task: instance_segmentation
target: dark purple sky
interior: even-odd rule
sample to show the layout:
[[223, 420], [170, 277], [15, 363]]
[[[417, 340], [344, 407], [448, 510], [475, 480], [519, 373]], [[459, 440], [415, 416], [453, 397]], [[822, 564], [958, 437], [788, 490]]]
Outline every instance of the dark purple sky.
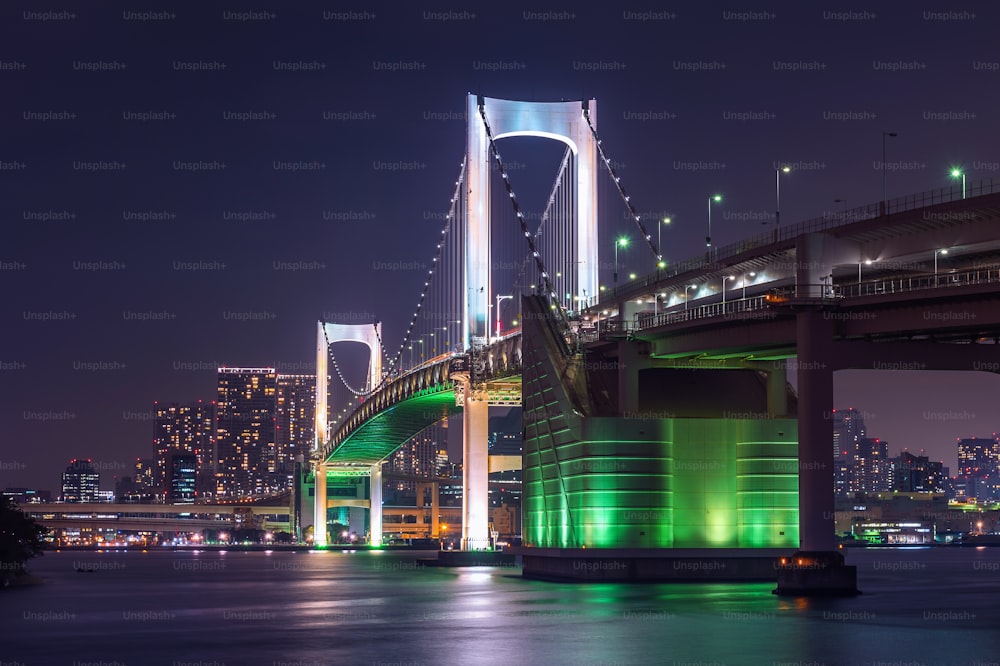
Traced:
[[[713, 238], [720, 245], [757, 232], [774, 207], [774, 162], [791, 162], [799, 168], [782, 182], [782, 220], [789, 223], [880, 199], [882, 131], [899, 133], [888, 142], [889, 197], [949, 186], [948, 166], [961, 164], [971, 180], [996, 177], [1000, 68], [994, 40], [1000, 7], [979, 4], [969, 11], [896, 4], [893, 9], [819, 8], [803, 2], [723, 3], [659, 11], [635, 2], [589, 9], [531, 9], [505, 2], [474, 10], [373, 5], [348, 11], [325, 2], [253, 4], [209, 5], [143, 15], [137, 4], [50, 10], [16, 0], [0, 7], [0, 147], [0, 289], [0, 484], [55, 488], [70, 457], [92, 457], [109, 476], [151, 454], [151, 403], [214, 397], [216, 365], [274, 365], [287, 372], [312, 370], [316, 318], [382, 320], [388, 347], [398, 346], [419, 293], [419, 272], [384, 270], [385, 264], [429, 262], [464, 148], [465, 93], [544, 101], [595, 97], [601, 138], [640, 212], [674, 215], [664, 254], [673, 261], [693, 256], [703, 247], [705, 197], [720, 190], [726, 199], [713, 218]], [[890, 440], [891, 450], [924, 448], [954, 469], [954, 438], [1000, 430], [996, 376], [867, 372], [837, 376], [837, 406], [864, 409], [871, 433]], [[526, 207], [537, 209], [554, 173], [559, 150], [518, 146], [512, 153], [527, 164], [535, 154], [545, 165], [518, 173]], [[602, 210], [624, 221], [620, 205], [604, 185]], [[640, 266], [639, 250], [622, 258], [624, 271]], [[302, 164], [298, 171], [273, 168], [276, 162]]]

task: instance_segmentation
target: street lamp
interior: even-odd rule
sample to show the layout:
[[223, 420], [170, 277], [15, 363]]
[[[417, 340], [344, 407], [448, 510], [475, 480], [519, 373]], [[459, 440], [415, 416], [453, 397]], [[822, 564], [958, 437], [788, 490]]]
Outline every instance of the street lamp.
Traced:
[[672, 222], [670, 217], [664, 217], [658, 227], [658, 241], [657, 246], [659, 253], [657, 268], [661, 269], [665, 267], [665, 263], [662, 258], [663, 256], [663, 251], [661, 237], [662, 225], [668, 225]]
[[613, 279], [614, 287], [617, 288], [618, 270], [619, 265], [618, 260], [618, 251], [619, 247], [624, 248], [628, 246], [629, 241], [627, 237], [623, 236], [615, 240], [615, 263]]
[[957, 168], [953, 168], [950, 173], [951, 177], [956, 178], [961, 176], [962, 182], [962, 200], [966, 199], [966, 174], [961, 170]]
[[708, 223], [706, 241], [706, 247], [711, 247], [711, 206], [713, 202], [721, 202], [722, 196], [718, 194], [708, 197]]
[[882, 162], [881, 162], [883, 193], [883, 214], [888, 213], [887, 204], [886, 175], [886, 138], [891, 137], [895, 138], [899, 135], [895, 132], [890, 132], [882, 131]]
[[499, 338], [501, 330], [500, 303], [504, 300], [509, 299], [513, 299], [513, 295], [496, 295], [496, 337]]
[[792, 169], [787, 165], [776, 169], [776, 207], [775, 218], [776, 228], [780, 226], [780, 177], [781, 173], [789, 173]]
[[934, 267], [935, 287], [938, 283], [938, 254], [945, 255], [948, 253], [948, 249], [936, 249], [934, 252]]
[[743, 299], [747, 298], [746, 297], [747, 276], [751, 277], [751, 278], [756, 276], [756, 272], [749, 272], [748, 274], [744, 274], [743, 278], [742, 289], [743, 293], [742, 294]]
[[[858, 280], [859, 286], [862, 282], [862, 263], [860, 260], [859, 263]], [[863, 262], [866, 265], [871, 265], [873, 260], [868, 259]]]
[[684, 298], [685, 298], [684, 309], [687, 310], [688, 308], [688, 297], [687, 293], [689, 289], [697, 289], [697, 285], [685, 285], [685, 289]]
[[723, 305], [726, 302], [725, 297], [725, 285], [727, 281], [731, 280], [735, 280], [735, 276], [727, 276], [722, 279], [722, 301]]

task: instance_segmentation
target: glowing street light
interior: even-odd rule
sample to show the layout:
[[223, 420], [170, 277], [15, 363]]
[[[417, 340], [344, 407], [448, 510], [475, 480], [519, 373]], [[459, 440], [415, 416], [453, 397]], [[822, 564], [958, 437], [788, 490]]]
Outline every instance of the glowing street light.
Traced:
[[962, 200], [966, 199], [966, 174], [961, 170], [957, 168], [953, 168], [950, 173], [951, 177], [956, 178], [961, 177], [962, 181]]
[[657, 265], [658, 269], [663, 269], [666, 265], [662, 258], [663, 256], [663, 251], [661, 237], [662, 225], [668, 225], [672, 222], [670, 217], [664, 217], [657, 226], [658, 232], [658, 241], [657, 246], [659, 253], [658, 261]]
[[711, 247], [711, 211], [713, 202], [721, 202], [722, 196], [718, 194], [708, 197], [708, 223], [706, 241], [706, 247]]
[[934, 252], [934, 267], [935, 287], [938, 283], [938, 254], [945, 255], [948, 253], [948, 249], [936, 249]]
[[742, 296], [744, 300], [746, 298], [746, 294], [747, 278], [748, 276], [752, 278], [756, 276], [756, 272], [750, 272], [744, 274], [742, 284]]
[[722, 289], [721, 287], [722, 295], [722, 301], [723, 305], [726, 302], [725, 285], [727, 281], [734, 280], [736, 279], [735, 276], [727, 276], [722, 279]]
[[617, 285], [619, 264], [618, 261], [618, 251], [619, 247], [624, 248], [628, 246], [629, 240], [627, 237], [623, 236], [615, 240], [615, 264], [613, 280], [614, 286], [615, 288]]
[[780, 177], [781, 173], [790, 173], [791, 169], [790, 167], [786, 165], [776, 169], [776, 207], [775, 218], [776, 228], [780, 226]]
[[685, 285], [685, 292], [684, 294], [685, 298], [684, 309], [687, 310], [688, 308], [688, 295], [687, 293], [689, 289], [697, 289], [697, 285]]
[[513, 295], [497, 295], [496, 298], [497, 301], [496, 306], [496, 337], [500, 337], [501, 329], [500, 304], [503, 300], [509, 299], [513, 299]]
[[[859, 261], [858, 281], [859, 285], [862, 283], [862, 262]], [[871, 259], [864, 260], [864, 265], [870, 265], [873, 263]]]

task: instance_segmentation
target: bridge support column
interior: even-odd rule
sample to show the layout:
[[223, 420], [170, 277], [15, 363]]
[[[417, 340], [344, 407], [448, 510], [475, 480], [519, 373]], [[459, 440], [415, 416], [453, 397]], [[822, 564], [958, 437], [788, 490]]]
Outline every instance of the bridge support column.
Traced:
[[317, 463], [315, 470], [314, 513], [314, 538], [313, 542], [314, 546], [324, 546], [328, 545], [327, 529], [327, 467], [325, 463]]
[[462, 515], [463, 522], [461, 549], [466, 550], [480, 550], [489, 548], [488, 451], [488, 402], [485, 395], [478, 400], [467, 385], [463, 411], [463, 481], [464, 485]]
[[799, 505], [800, 549], [789, 558], [783, 558], [778, 568], [776, 594], [794, 596], [834, 595], [841, 596], [858, 594], [856, 566], [846, 566], [842, 554], [838, 551], [835, 536], [833, 423], [829, 416], [833, 403], [833, 319], [820, 307], [807, 307], [798, 312], [796, 317], [798, 400], [797, 406], [799, 441]]
[[378, 547], [382, 546], [382, 463], [378, 462], [370, 467], [370, 537], [369, 542], [371, 546]]
[[434, 483], [430, 484], [431, 490], [431, 529], [430, 536], [433, 538], [439, 538], [439, 500], [440, 484]]

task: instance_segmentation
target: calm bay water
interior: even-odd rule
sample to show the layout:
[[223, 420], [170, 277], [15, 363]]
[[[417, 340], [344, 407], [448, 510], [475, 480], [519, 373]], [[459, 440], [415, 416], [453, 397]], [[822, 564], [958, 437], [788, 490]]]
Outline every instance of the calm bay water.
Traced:
[[1000, 549], [851, 550], [847, 561], [858, 565], [862, 596], [849, 599], [786, 599], [770, 594], [773, 584], [566, 584], [523, 580], [518, 569], [467, 568], [443, 569], [417, 567], [414, 552], [91, 552], [50, 553], [32, 563], [31, 569], [45, 584], [0, 592], [0, 666], [27, 665], [295, 665], [571, 664], [575, 665], [868, 664], [1000, 664]]

